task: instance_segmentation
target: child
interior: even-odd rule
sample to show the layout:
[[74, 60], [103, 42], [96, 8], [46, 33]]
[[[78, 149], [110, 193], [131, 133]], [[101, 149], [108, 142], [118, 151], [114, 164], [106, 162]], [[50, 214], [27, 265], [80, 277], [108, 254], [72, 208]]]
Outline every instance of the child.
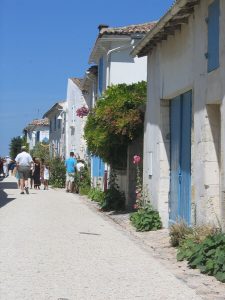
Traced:
[[44, 179], [44, 190], [48, 190], [48, 183], [50, 174], [50, 170], [48, 165], [46, 163], [44, 166], [44, 173], [43, 171], [44, 175], [43, 173], [44, 177], [43, 175]]

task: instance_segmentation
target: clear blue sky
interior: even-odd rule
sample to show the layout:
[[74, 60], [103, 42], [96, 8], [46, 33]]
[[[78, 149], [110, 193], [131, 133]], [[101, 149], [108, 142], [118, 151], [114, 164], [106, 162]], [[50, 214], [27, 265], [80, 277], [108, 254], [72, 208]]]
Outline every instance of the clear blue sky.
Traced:
[[97, 26], [101, 23], [107, 24], [112, 27], [143, 23], [159, 19], [170, 7], [174, 0], [115, 0], [111, 1], [97, 0], [78, 1], [74, 0], [0, 0], [0, 157], [8, 154], [9, 143], [12, 137], [21, 135], [23, 129], [27, 123], [35, 118], [40, 118], [55, 102], [66, 99], [67, 78], [72, 77], [82, 77], [88, 67], [88, 58], [98, 33]]

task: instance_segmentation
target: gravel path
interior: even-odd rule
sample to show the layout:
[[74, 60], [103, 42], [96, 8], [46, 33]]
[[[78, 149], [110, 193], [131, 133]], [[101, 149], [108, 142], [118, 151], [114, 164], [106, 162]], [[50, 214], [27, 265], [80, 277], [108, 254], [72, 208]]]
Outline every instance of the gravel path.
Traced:
[[68, 194], [61, 190], [30, 190], [30, 195], [20, 195], [19, 190], [15, 189], [15, 180], [12, 176], [0, 183], [0, 300], [38, 300], [57, 299], [80, 300], [139, 299], [154, 300], [177, 299], [182, 300], [201, 299], [195, 292], [179, 280], [154, 258], [126, 235], [118, 227], [96, 213], [82, 202], [82, 198], [76, 195]]

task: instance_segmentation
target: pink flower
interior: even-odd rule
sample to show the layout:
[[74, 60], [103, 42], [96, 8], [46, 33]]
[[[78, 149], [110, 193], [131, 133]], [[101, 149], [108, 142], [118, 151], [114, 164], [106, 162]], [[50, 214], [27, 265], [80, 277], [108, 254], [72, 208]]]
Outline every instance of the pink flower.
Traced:
[[83, 106], [81, 107], [80, 108], [76, 110], [76, 115], [79, 117], [83, 118], [83, 117], [88, 115], [89, 111], [89, 109], [87, 107]]
[[133, 164], [137, 164], [140, 163], [141, 159], [141, 157], [137, 155], [134, 155], [133, 160]]
[[138, 209], [138, 204], [135, 203], [133, 206], [134, 209]]

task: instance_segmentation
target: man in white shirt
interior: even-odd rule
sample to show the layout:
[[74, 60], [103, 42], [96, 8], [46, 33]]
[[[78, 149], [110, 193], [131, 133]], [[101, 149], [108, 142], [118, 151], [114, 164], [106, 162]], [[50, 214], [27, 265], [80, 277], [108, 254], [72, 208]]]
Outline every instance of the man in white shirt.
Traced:
[[29, 153], [26, 152], [26, 147], [24, 146], [21, 147], [22, 152], [19, 154], [17, 156], [15, 160], [17, 165], [18, 172], [20, 183], [21, 190], [21, 194], [24, 194], [24, 187], [26, 192], [28, 195], [29, 193], [28, 184], [28, 180], [31, 166], [32, 160], [32, 159]]

